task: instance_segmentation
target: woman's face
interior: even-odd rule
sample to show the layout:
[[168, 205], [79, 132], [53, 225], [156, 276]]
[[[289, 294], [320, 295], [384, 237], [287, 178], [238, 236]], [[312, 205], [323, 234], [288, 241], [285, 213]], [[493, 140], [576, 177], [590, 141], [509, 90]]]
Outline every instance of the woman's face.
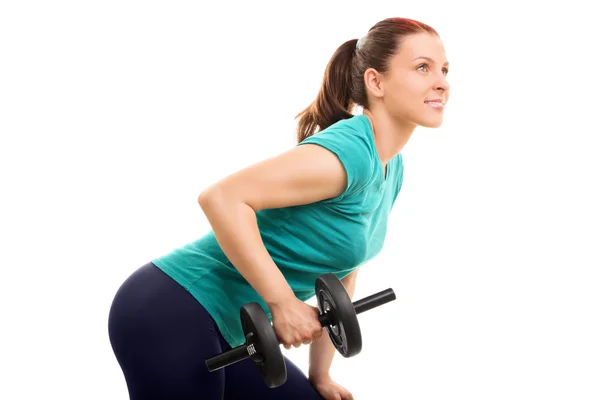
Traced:
[[443, 44], [437, 35], [426, 33], [421, 33], [406, 37], [400, 46], [400, 51], [391, 58], [388, 72], [382, 77], [383, 101], [385, 107], [392, 118], [406, 124], [434, 128], [439, 127], [442, 123], [444, 109], [449, 97], [449, 84], [447, 80], [448, 65]]

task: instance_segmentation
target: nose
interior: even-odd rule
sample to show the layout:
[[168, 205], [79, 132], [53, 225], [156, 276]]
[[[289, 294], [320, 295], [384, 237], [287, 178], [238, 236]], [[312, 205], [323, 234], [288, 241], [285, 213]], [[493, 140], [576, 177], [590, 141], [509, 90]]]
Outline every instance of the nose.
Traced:
[[446, 76], [443, 74], [438, 74], [439, 78], [436, 81], [434, 87], [435, 90], [438, 91], [446, 92], [450, 89], [450, 85], [448, 81]]

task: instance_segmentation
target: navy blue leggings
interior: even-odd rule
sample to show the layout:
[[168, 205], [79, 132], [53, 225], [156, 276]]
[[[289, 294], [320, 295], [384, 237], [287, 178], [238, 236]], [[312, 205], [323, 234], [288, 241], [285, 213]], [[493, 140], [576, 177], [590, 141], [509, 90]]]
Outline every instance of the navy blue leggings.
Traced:
[[181, 286], [153, 264], [148, 262], [128, 277], [118, 290], [111, 305], [108, 323], [109, 336], [114, 353], [123, 372], [131, 400], [175, 399], [180, 400], [225, 400], [254, 398], [267, 400], [272, 399], [301, 399], [305, 400], [322, 399], [302, 371], [286, 357], [287, 381], [281, 387], [269, 388], [265, 385], [252, 360], [248, 359], [210, 373], [205, 364], [205, 359], [230, 348], [219, 331], [214, 320], [201, 304]]

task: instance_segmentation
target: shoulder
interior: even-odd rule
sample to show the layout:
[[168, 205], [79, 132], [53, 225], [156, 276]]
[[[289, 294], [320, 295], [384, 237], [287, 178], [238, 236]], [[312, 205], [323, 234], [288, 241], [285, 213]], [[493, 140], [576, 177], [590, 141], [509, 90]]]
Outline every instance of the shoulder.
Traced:
[[370, 123], [367, 117], [361, 113], [350, 118], [340, 120], [325, 129], [306, 139], [307, 140], [318, 137], [320, 135], [337, 135], [342, 134], [351, 135], [355, 137], [362, 137], [365, 141], [370, 142], [373, 134]]
[[298, 146], [311, 144], [321, 146], [329, 150], [336, 155], [346, 170], [347, 178], [347, 188], [341, 197], [346, 197], [360, 191], [375, 180], [379, 160], [372, 133], [371, 126], [366, 116], [362, 115], [356, 115], [351, 118], [342, 120], [315, 134], [302, 141]]

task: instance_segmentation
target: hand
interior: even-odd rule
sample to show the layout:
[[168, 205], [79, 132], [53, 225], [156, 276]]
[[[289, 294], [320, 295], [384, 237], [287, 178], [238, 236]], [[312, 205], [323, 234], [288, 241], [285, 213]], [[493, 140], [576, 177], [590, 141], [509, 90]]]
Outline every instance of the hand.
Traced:
[[309, 379], [315, 388], [319, 393], [325, 400], [354, 400], [353, 395], [346, 389], [340, 385], [336, 383], [329, 377], [325, 377], [321, 378], [316, 378]]
[[291, 296], [276, 303], [268, 304], [272, 315], [273, 327], [276, 335], [281, 344], [283, 344], [286, 349], [290, 349], [292, 345], [299, 348], [302, 344], [309, 344], [321, 337], [323, 329], [318, 319], [320, 309], [303, 302], [294, 296]]

